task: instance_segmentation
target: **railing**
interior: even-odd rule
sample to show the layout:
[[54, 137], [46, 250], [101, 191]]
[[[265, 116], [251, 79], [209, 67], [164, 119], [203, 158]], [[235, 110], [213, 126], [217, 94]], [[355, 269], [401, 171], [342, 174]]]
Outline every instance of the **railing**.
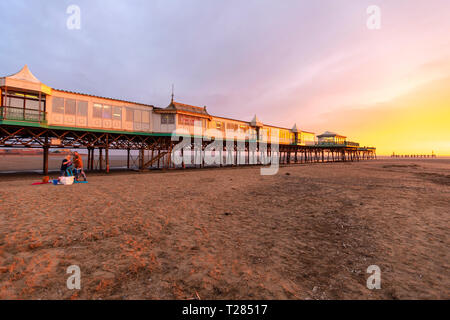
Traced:
[[355, 147], [359, 147], [360, 145], [360, 144], [356, 142], [346, 141], [345, 144], [347, 146]]
[[325, 142], [321, 141], [316, 144], [317, 146], [328, 147], [341, 147], [345, 146], [345, 143], [329, 142]]
[[2, 106], [0, 109], [0, 120], [26, 121], [33, 122], [46, 122], [46, 112], [37, 110], [20, 108], [7, 106]]
[[340, 142], [333, 142], [325, 141], [327, 142], [320, 141], [322, 142], [318, 142], [316, 145], [324, 147], [345, 147], [343, 146], [350, 147], [359, 147], [359, 143], [355, 142], [348, 141]]

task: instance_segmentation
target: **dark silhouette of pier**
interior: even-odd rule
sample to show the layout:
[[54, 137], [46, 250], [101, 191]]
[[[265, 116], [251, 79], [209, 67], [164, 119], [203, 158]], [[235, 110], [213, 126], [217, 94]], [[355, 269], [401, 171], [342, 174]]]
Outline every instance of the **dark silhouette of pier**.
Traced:
[[431, 154], [402, 154], [404, 155], [399, 154], [395, 154], [395, 151], [391, 156], [391, 158], [409, 158], [413, 159], [428, 158], [437, 158], [437, 157], [433, 150]]

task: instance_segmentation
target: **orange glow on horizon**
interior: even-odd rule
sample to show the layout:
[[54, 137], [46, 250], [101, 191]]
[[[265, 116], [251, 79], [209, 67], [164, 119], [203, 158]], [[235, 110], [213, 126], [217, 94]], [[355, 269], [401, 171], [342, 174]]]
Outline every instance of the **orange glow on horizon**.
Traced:
[[342, 109], [325, 114], [322, 123], [317, 126], [322, 130], [329, 127], [325, 123], [333, 125], [331, 129], [347, 136], [350, 141], [358, 141], [363, 146], [373, 146], [377, 148], [377, 155], [390, 155], [394, 152], [398, 154], [431, 154], [433, 150], [437, 156], [450, 156], [450, 92], [449, 88], [450, 78], [446, 78], [431, 82], [410, 92], [403, 96], [382, 104], [375, 105], [364, 109]]

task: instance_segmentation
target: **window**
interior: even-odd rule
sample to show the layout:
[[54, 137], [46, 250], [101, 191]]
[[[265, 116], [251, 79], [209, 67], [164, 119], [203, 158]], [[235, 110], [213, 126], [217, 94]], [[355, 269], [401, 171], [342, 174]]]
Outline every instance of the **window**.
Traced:
[[64, 114], [64, 100], [63, 98], [55, 97], [53, 99], [53, 105], [52, 109], [54, 113]]
[[116, 120], [122, 120], [122, 107], [113, 107], [113, 119]]
[[233, 123], [227, 123], [226, 127], [228, 131], [229, 130], [237, 131], [238, 127], [238, 125]]
[[45, 111], [45, 104], [46, 100], [44, 95], [39, 100], [39, 96], [28, 94], [27, 93], [9, 92], [8, 93], [2, 92], [2, 102], [5, 106], [9, 106], [13, 108], [17, 108], [30, 110], [37, 111], [41, 108], [42, 111]]
[[[201, 118], [193, 116], [179, 114], [178, 117], [178, 125], [191, 126], [195, 126], [196, 122], [201, 122], [201, 124], [199, 125], [206, 127], [206, 121]], [[167, 124], [174, 124], [175, 122], [175, 114], [170, 114], [166, 115], [171, 117], [167, 117]]]
[[120, 107], [113, 107], [112, 114], [114, 120], [122, 120], [122, 108]]
[[76, 101], [71, 99], [66, 99], [65, 102], [65, 114], [68, 115], [75, 115], [76, 113]]
[[93, 107], [93, 117], [96, 118], [101, 118], [102, 116], [102, 105], [98, 104], [94, 104]]
[[170, 115], [166, 114], [161, 114], [161, 124], [168, 124], [168, 116]]
[[7, 100], [8, 100], [7, 105], [11, 107], [18, 108], [24, 108], [24, 100], [19, 98], [12, 97], [8, 97]]
[[105, 119], [111, 119], [112, 117], [112, 110], [111, 106], [105, 106], [107, 105], [103, 106], [103, 110], [102, 117]]
[[[181, 125], [189, 125], [189, 121], [187, 117], [188, 116], [186, 116], [179, 114], [178, 117], [178, 124]], [[163, 123], [162, 121], [162, 117], [165, 115], [161, 115], [161, 123]]]
[[87, 117], [88, 111], [88, 102], [84, 101], [78, 101], [77, 104], [77, 115], [81, 117]]
[[134, 110], [134, 122], [137, 123], [141, 123], [142, 119], [142, 117], [141, 110]]
[[39, 110], [39, 102], [38, 100], [34, 100], [28, 99], [26, 100], [25, 101], [25, 108], [28, 109], [35, 110]]
[[288, 139], [289, 138], [289, 134], [288, 132], [284, 130], [280, 130], [279, 133], [279, 138], [282, 140]]
[[150, 115], [149, 111], [143, 111], [142, 114], [142, 123], [149, 124], [150, 122]]
[[129, 108], [126, 108], [126, 121], [133, 121], [134, 119], [133, 114], [134, 116], [134, 112], [133, 109]]

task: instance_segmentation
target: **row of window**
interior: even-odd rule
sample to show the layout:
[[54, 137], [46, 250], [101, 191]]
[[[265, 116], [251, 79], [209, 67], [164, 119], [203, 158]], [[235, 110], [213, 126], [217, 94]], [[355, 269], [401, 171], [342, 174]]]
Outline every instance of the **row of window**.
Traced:
[[71, 99], [66, 99], [57, 97], [53, 97], [53, 101], [52, 110], [53, 113], [69, 115], [77, 115], [85, 118], [88, 114], [88, 102]]
[[[93, 118], [110, 119], [120, 121], [122, 121], [123, 115], [123, 109], [125, 109], [125, 121], [134, 122], [148, 124], [150, 123], [150, 111], [141, 110], [125, 107], [112, 106], [99, 104], [95, 104], [93, 104], [92, 115]], [[69, 115], [75, 115], [83, 117], [88, 117], [88, 102], [84, 101], [54, 97], [53, 100], [53, 106], [52, 111], [55, 113]]]
[[98, 104], [94, 104], [93, 107], [93, 117], [96, 118], [110, 119], [122, 121], [122, 107], [104, 105]]
[[39, 110], [39, 104], [42, 111], [45, 110], [45, 99], [44, 95], [39, 101], [39, 96], [30, 94], [10, 92], [8, 91], [6, 98], [4, 92], [2, 95], [3, 104], [10, 107], [17, 108], [33, 110]]
[[293, 135], [293, 133], [292, 135], [289, 131], [281, 130], [279, 132], [279, 138], [284, 140], [292, 138], [294, 138]]
[[150, 112], [148, 111], [141, 110], [129, 108], [126, 108], [127, 114], [127, 121], [132, 121], [135, 123], [151, 124], [150, 123]]
[[247, 133], [250, 129], [250, 127], [246, 125], [234, 123], [231, 123], [229, 122], [225, 124], [225, 122], [218, 121], [214, 121], [212, 128], [214, 128], [214, 123], [217, 130], [224, 131], [225, 129], [233, 131], [237, 131], [239, 130], [240, 132]]
[[[202, 127], [206, 127], [206, 120], [202, 118], [198, 117], [180, 114], [178, 116], [178, 123], [179, 125], [188, 126], [195, 126], [196, 122], [201, 122], [202, 126]], [[174, 123], [175, 122], [171, 123], [174, 124]]]
[[175, 124], [175, 114], [161, 114], [161, 124]]
[[321, 137], [323, 138], [319, 138], [319, 142], [324, 143], [342, 144], [346, 143], [344, 138], [330, 137]]

